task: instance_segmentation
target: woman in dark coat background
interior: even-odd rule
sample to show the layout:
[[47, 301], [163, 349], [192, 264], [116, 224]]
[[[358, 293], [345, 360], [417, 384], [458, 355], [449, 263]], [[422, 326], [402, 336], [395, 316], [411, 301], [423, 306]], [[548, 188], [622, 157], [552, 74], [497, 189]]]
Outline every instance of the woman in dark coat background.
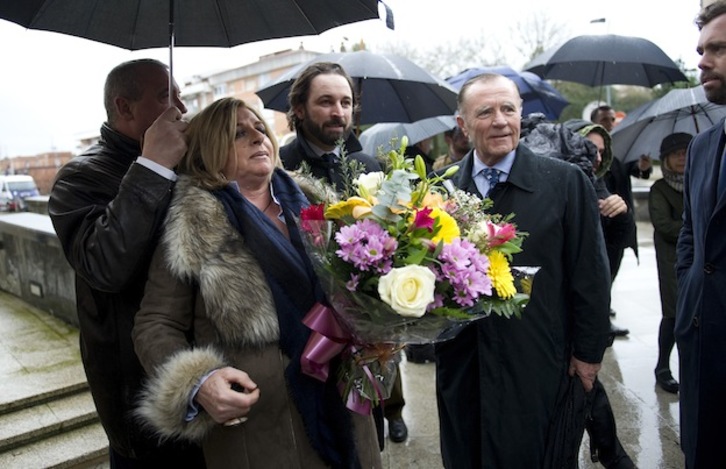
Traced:
[[662, 315], [659, 331], [658, 346], [658, 359], [655, 371], [656, 382], [664, 390], [671, 393], [678, 393], [679, 383], [673, 378], [669, 361], [675, 342], [674, 334], [677, 288], [675, 269], [676, 257], [676, 245], [682, 225], [683, 203], [683, 182], [687, 148], [693, 136], [686, 133], [675, 133], [665, 137], [661, 143], [660, 156], [663, 178], [655, 182], [650, 189], [649, 202], [649, 211], [654, 230], [654, 242], [656, 253]]

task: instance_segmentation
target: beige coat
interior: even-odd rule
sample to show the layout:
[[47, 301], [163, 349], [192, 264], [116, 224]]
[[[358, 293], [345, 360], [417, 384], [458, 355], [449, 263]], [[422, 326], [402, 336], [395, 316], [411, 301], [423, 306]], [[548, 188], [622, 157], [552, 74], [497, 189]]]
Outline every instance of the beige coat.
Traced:
[[[138, 413], [162, 438], [183, 439], [202, 442], [208, 467], [267, 468], [317, 468], [326, 466], [311, 446], [305, 433], [301, 417], [289, 395], [283, 372], [288, 361], [277, 345], [279, 333], [274, 303], [262, 271], [239, 234], [228, 222], [221, 204], [209, 192], [193, 187], [183, 176], [177, 184], [164, 231], [151, 265], [144, 300], [135, 320], [134, 341], [137, 354], [150, 376]], [[260, 389], [260, 399], [250, 412], [246, 423], [231, 428], [217, 424], [203, 411], [189, 423], [184, 421], [191, 389], [208, 371], [224, 366], [232, 366], [247, 372]], [[358, 452], [363, 468], [382, 467], [372, 417], [351, 413]], [[195, 345], [191, 347], [187, 338], [192, 338]]]

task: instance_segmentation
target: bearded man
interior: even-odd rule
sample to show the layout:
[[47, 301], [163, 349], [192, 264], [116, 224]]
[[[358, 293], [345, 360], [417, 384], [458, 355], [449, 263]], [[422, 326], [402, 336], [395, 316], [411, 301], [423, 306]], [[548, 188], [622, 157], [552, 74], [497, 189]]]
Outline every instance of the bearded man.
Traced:
[[320, 62], [311, 65], [304, 70], [294, 82], [288, 96], [289, 110], [287, 116], [290, 129], [296, 131], [297, 137], [290, 143], [280, 148], [280, 157], [285, 168], [289, 170], [298, 169], [303, 161], [309, 165], [313, 175], [329, 181], [341, 192], [344, 188], [345, 179], [344, 170], [341, 166], [341, 150], [337, 143], [342, 139], [347, 157], [362, 164], [364, 172], [381, 171], [381, 166], [374, 157], [362, 152], [362, 146], [352, 131], [353, 116], [358, 112], [352, 79], [338, 63]]

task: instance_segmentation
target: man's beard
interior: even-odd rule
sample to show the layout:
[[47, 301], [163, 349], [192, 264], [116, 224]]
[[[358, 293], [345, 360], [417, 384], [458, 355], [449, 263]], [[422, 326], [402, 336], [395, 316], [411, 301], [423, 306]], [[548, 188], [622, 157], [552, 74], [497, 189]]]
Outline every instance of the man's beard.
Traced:
[[715, 88], [704, 89], [707, 98], [709, 102], [720, 105], [726, 104], [726, 88], [722, 81], [722, 86]]
[[[705, 94], [709, 102], [721, 105], [726, 104], [726, 83], [724, 83], [723, 76], [716, 74], [712, 72], [708, 72], [708, 77], [711, 79], [717, 79], [721, 85], [716, 88], [704, 88]], [[701, 80], [703, 81], [704, 76], [706, 73], [702, 72]]]
[[[350, 133], [351, 127], [350, 125], [346, 125], [344, 121], [340, 119], [332, 119], [320, 125], [318, 125], [307, 118], [302, 121], [302, 128], [305, 135], [319, 141], [321, 143], [330, 146], [337, 146], [338, 140], [342, 139], [345, 140]], [[326, 129], [324, 125], [344, 125], [344, 130], [342, 131]]]

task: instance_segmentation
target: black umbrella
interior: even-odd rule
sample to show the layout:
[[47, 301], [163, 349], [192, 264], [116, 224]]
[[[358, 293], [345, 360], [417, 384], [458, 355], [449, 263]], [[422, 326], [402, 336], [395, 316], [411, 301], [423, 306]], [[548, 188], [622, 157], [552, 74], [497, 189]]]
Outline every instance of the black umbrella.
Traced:
[[0, 1], [0, 18], [16, 23], [26, 28], [57, 32], [133, 50], [161, 47], [170, 47], [170, 72], [172, 72], [173, 46], [211, 46], [228, 47], [267, 39], [305, 35], [314, 35], [340, 25], [363, 20], [378, 18], [378, 0], [270, 0], [266, 1], [212, 0], [122, 0], [107, 1], [91, 0]]
[[445, 80], [455, 88], [459, 90], [467, 80], [483, 73], [493, 73], [506, 76], [516, 83], [523, 101], [523, 107], [522, 112], [525, 116], [532, 113], [541, 113], [551, 120], [557, 120], [562, 111], [570, 103], [554, 87], [532, 72], [518, 72], [507, 66], [468, 68], [456, 75]]
[[578, 465], [578, 453], [585, 429], [586, 418], [591, 404], [578, 376], [568, 378], [565, 389], [561, 394], [555, 409], [548, 433], [543, 467], [549, 469], [576, 469]]
[[361, 113], [358, 117], [358, 125], [373, 124], [383, 122], [413, 122], [430, 117], [453, 114], [457, 106], [457, 92], [448, 84], [405, 58], [390, 54], [377, 54], [364, 50], [356, 52], [324, 54], [291, 70], [256, 92], [267, 108], [284, 112], [288, 110], [287, 96], [291, 86], [298, 74], [310, 64], [320, 62], [332, 62], [340, 64], [352, 78], [360, 98]]
[[612, 135], [613, 141], [612, 145], [614, 154], [624, 162], [637, 161], [641, 154], [649, 154], [655, 158], [659, 157], [658, 150], [663, 138], [675, 132], [683, 132], [694, 135], [709, 128], [721, 120], [726, 114], [726, 106], [719, 105], [709, 102], [705, 95], [703, 87], [699, 86], [683, 89], [673, 89], [662, 97], [646, 103], [630, 112], [614, 129]]
[[635, 85], [651, 87], [661, 83], [687, 81], [686, 77], [675, 62], [666, 55], [657, 45], [643, 38], [614, 35], [584, 35], [572, 38], [560, 46], [549, 49], [525, 65], [524, 70], [532, 72], [545, 79], [553, 79], [576, 82], [593, 87], [614, 84]]

